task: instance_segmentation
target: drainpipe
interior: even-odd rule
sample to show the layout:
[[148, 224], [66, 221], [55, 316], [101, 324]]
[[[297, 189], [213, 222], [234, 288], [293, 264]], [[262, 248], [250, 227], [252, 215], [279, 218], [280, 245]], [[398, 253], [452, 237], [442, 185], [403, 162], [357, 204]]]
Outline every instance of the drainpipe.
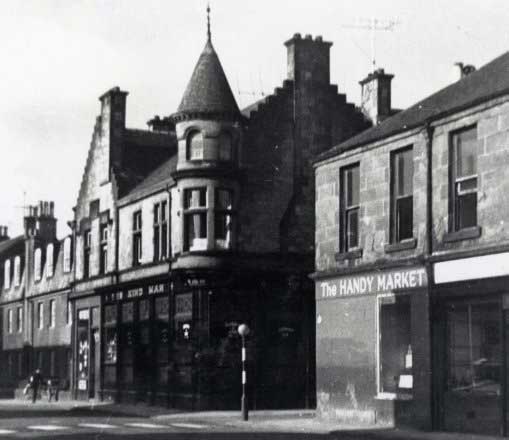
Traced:
[[432, 255], [433, 248], [432, 250], [433, 244], [432, 236], [433, 228], [432, 205], [433, 198], [432, 195], [433, 184], [432, 175], [433, 177], [432, 168], [432, 150], [434, 127], [431, 126], [431, 122], [427, 121], [425, 124], [426, 152], [427, 158], [427, 174], [426, 179], [427, 183], [426, 194], [426, 238], [424, 254], [426, 258]]

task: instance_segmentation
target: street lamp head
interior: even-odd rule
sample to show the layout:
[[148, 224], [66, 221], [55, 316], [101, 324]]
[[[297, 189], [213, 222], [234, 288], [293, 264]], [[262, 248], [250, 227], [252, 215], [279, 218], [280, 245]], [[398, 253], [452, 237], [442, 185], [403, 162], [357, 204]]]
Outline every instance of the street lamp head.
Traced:
[[244, 338], [245, 337], [249, 334], [250, 330], [247, 324], [240, 324], [238, 327], [238, 332], [240, 336]]

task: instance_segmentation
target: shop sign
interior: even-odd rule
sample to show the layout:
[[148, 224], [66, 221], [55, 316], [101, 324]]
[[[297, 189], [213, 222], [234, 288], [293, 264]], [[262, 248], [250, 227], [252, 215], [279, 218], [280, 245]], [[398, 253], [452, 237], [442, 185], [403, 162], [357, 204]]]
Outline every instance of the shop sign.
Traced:
[[139, 298], [141, 297], [167, 293], [169, 292], [168, 285], [167, 283], [155, 283], [157, 284], [146, 285], [107, 293], [104, 297], [106, 302], [114, 302], [121, 301], [127, 299]]
[[347, 276], [324, 281], [318, 281], [316, 284], [316, 300], [339, 298], [337, 297], [366, 295], [375, 294], [397, 290], [403, 290], [426, 287], [428, 283], [426, 270], [423, 268], [414, 268], [410, 269], [404, 269], [374, 272], [352, 276]]

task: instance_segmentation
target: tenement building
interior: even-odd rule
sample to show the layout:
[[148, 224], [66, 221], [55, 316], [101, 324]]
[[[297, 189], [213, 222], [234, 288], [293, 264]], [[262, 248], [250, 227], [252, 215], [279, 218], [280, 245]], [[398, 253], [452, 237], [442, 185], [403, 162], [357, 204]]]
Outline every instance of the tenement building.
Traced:
[[56, 237], [56, 221], [53, 202], [41, 202], [36, 206], [27, 206], [24, 218], [24, 234], [12, 239], [8, 237], [6, 228], [0, 228], [0, 264], [3, 268], [0, 301], [2, 325], [0, 361], [3, 368], [0, 377], [0, 389], [9, 397], [15, 389], [19, 390], [36, 367], [45, 372], [45, 377], [59, 383], [60, 389], [64, 391], [70, 388], [71, 351], [70, 347], [71, 325], [68, 295], [72, 279], [72, 247], [71, 236], [59, 241]]
[[509, 291], [509, 104], [509, 52], [404, 111], [379, 121], [377, 125], [323, 153], [315, 164], [316, 190], [316, 248], [315, 269], [316, 319], [317, 407], [321, 416], [366, 423], [405, 425], [417, 428], [507, 435], [508, 429], [508, 391], [507, 358]]
[[241, 381], [239, 324], [246, 323], [252, 329], [247, 340], [248, 388], [251, 408], [312, 407], [315, 403], [315, 340], [313, 284], [307, 275], [313, 271], [314, 241], [314, 186], [312, 158], [370, 125], [368, 119], [330, 83], [330, 42], [298, 34], [285, 43], [288, 53], [288, 78], [271, 95], [241, 111], [236, 102], [212, 42], [209, 29], [205, 45], [178, 108], [170, 116], [149, 120], [149, 130], [136, 130], [125, 127], [127, 92], [113, 87], [101, 97], [101, 111], [96, 122], [72, 223], [74, 242], [74, 278], [70, 295], [72, 310], [72, 387], [75, 398], [157, 403], [182, 408], [237, 408], [240, 401]]

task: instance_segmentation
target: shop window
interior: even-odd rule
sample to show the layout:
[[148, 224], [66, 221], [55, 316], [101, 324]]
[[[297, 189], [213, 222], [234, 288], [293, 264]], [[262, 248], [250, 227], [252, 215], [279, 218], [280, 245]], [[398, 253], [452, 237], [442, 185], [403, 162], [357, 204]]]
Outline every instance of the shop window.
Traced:
[[500, 328], [500, 307], [495, 303], [488, 303], [466, 304], [457, 303], [447, 306], [447, 379], [446, 384], [447, 390], [459, 395], [476, 397], [492, 395], [500, 397], [501, 391], [502, 353], [502, 340]]
[[155, 204], [154, 209], [154, 261], [158, 261], [165, 260], [168, 255], [168, 216], [169, 218], [168, 209], [168, 202], [165, 200]]
[[477, 177], [477, 132], [476, 127], [471, 127], [457, 132], [451, 134], [450, 162], [451, 163], [450, 170], [450, 212], [450, 229], [453, 231], [458, 231], [465, 228], [477, 226], [477, 192], [478, 188]]
[[230, 249], [232, 244], [231, 240], [233, 219], [233, 191], [226, 189], [216, 189], [215, 196], [215, 219], [214, 228], [216, 248], [225, 249]]
[[8, 309], [7, 314], [7, 331], [8, 333], [12, 333], [13, 331], [13, 311], [12, 309]]
[[56, 351], [54, 350], [50, 350], [49, 354], [50, 356], [50, 366], [49, 370], [50, 376], [56, 376]]
[[180, 294], [175, 296], [175, 332], [177, 341], [184, 342], [190, 341], [192, 337], [192, 312], [193, 302], [192, 293], [187, 293], [185, 294]]
[[187, 139], [187, 160], [203, 160], [204, 146], [203, 137], [202, 133], [197, 131], [192, 131], [189, 135]]
[[56, 313], [56, 304], [54, 299], [51, 299], [49, 302], [49, 327], [51, 327], [51, 328], [55, 327]]
[[44, 325], [44, 306], [43, 302], [39, 302], [37, 305], [37, 316], [38, 320], [37, 323], [38, 329], [43, 329]]
[[100, 227], [100, 274], [104, 274], [107, 272], [108, 264], [108, 240], [109, 230], [107, 224], [101, 224]]
[[340, 172], [341, 191], [340, 202], [340, 246], [341, 252], [347, 252], [359, 246], [359, 188], [360, 184], [359, 179], [360, 166], [357, 164], [349, 167], [342, 168]]
[[77, 386], [78, 390], [83, 391], [88, 390], [88, 379], [90, 355], [89, 351], [90, 347], [89, 340], [89, 318], [90, 316], [89, 309], [81, 309], [77, 311], [77, 348], [76, 346], [77, 354], [77, 371], [78, 381]]
[[10, 352], [11, 353], [7, 353], [6, 358], [7, 356], [7, 372], [10, 377], [14, 377], [15, 376], [14, 367], [14, 353]]
[[133, 374], [134, 353], [135, 341], [135, 332], [133, 323], [134, 319], [134, 303], [130, 301], [124, 303], [121, 305], [122, 329], [122, 349], [120, 358], [121, 362], [120, 371], [121, 369], [121, 380], [123, 384], [132, 384], [134, 379]]
[[41, 248], [37, 248], [34, 253], [34, 280], [37, 281], [41, 280], [42, 276], [42, 250]]
[[194, 188], [184, 190], [184, 234], [185, 238], [184, 245], [184, 249], [190, 251], [205, 250], [207, 247], [207, 211], [206, 188]]
[[71, 254], [72, 248], [71, 250], [72, 244], [71, 239], [72, 238], [68, 237], [64, 239], [63, 248], [63, 272], [66, 273], [70, 272], [72, 263], [71, 262]]
[[142, 214], [141, 210], [133, 213], [132, 234], [132, 238], [133, 260], [133, 266], [140, 265], [142, 260]]
[[91, 255], [91, 242], [92, 236], [90, 228], [89, 230], [85, 231], [84, 236], [84, 257], [83, 272], [83, 276], [84, 278], [88, 278], [90, 277]]
[[382, 395], [387, 394], [403, 398], [412, 396], [413, 383], [412, 366], [411, 320], [410, 295], [387, 295], [379, 298], [379, 357], [378, 361], [379, 379], [379, 391]]
[[17, 353], [17, 377], [22, 377], [24, 376], [23, 371], [23, 354], [21, 351]]
[[23, 308], [21, 307], [17, 307], [17, 332], [20, 333], [22, 332], [23, 328]]
[[116, 384], [116, 369], [118, 345], [117, 322], [117, 305], [114, 304], [104, 306], [104, 376], [105, 384], [110, 385]]
[[54, 268], [54, 264], [53, 266], [54, 260], [54, 245], [51, 243], [47, 245], [46, 250], [46, 277], [50, 278], [51, 277], [53, 276]]
[[14, 278], [13, 282], [15, 287], [16, 287], [20, 286], [21, 280], [21, 258], [20, 256], [16, 256], [14, 260]]
[[168, 382], [169, 343], [169, 297], [155, 297], [156, 334], [155, 338], [156, 346], [157, 372], [158, 383], [165, 386]]
[[9, 259], [6, 259], [4, 263], [4, 289], [8, 289], [10, 288], [11, 280], [11, 263]]
[[391, 155], [391, 215], [390, 219], [391, 227], [390, 232], [391, 242], [396, 243], [404, 240], [413, 238], [413, 150], [411, 147], [395, 151]]

